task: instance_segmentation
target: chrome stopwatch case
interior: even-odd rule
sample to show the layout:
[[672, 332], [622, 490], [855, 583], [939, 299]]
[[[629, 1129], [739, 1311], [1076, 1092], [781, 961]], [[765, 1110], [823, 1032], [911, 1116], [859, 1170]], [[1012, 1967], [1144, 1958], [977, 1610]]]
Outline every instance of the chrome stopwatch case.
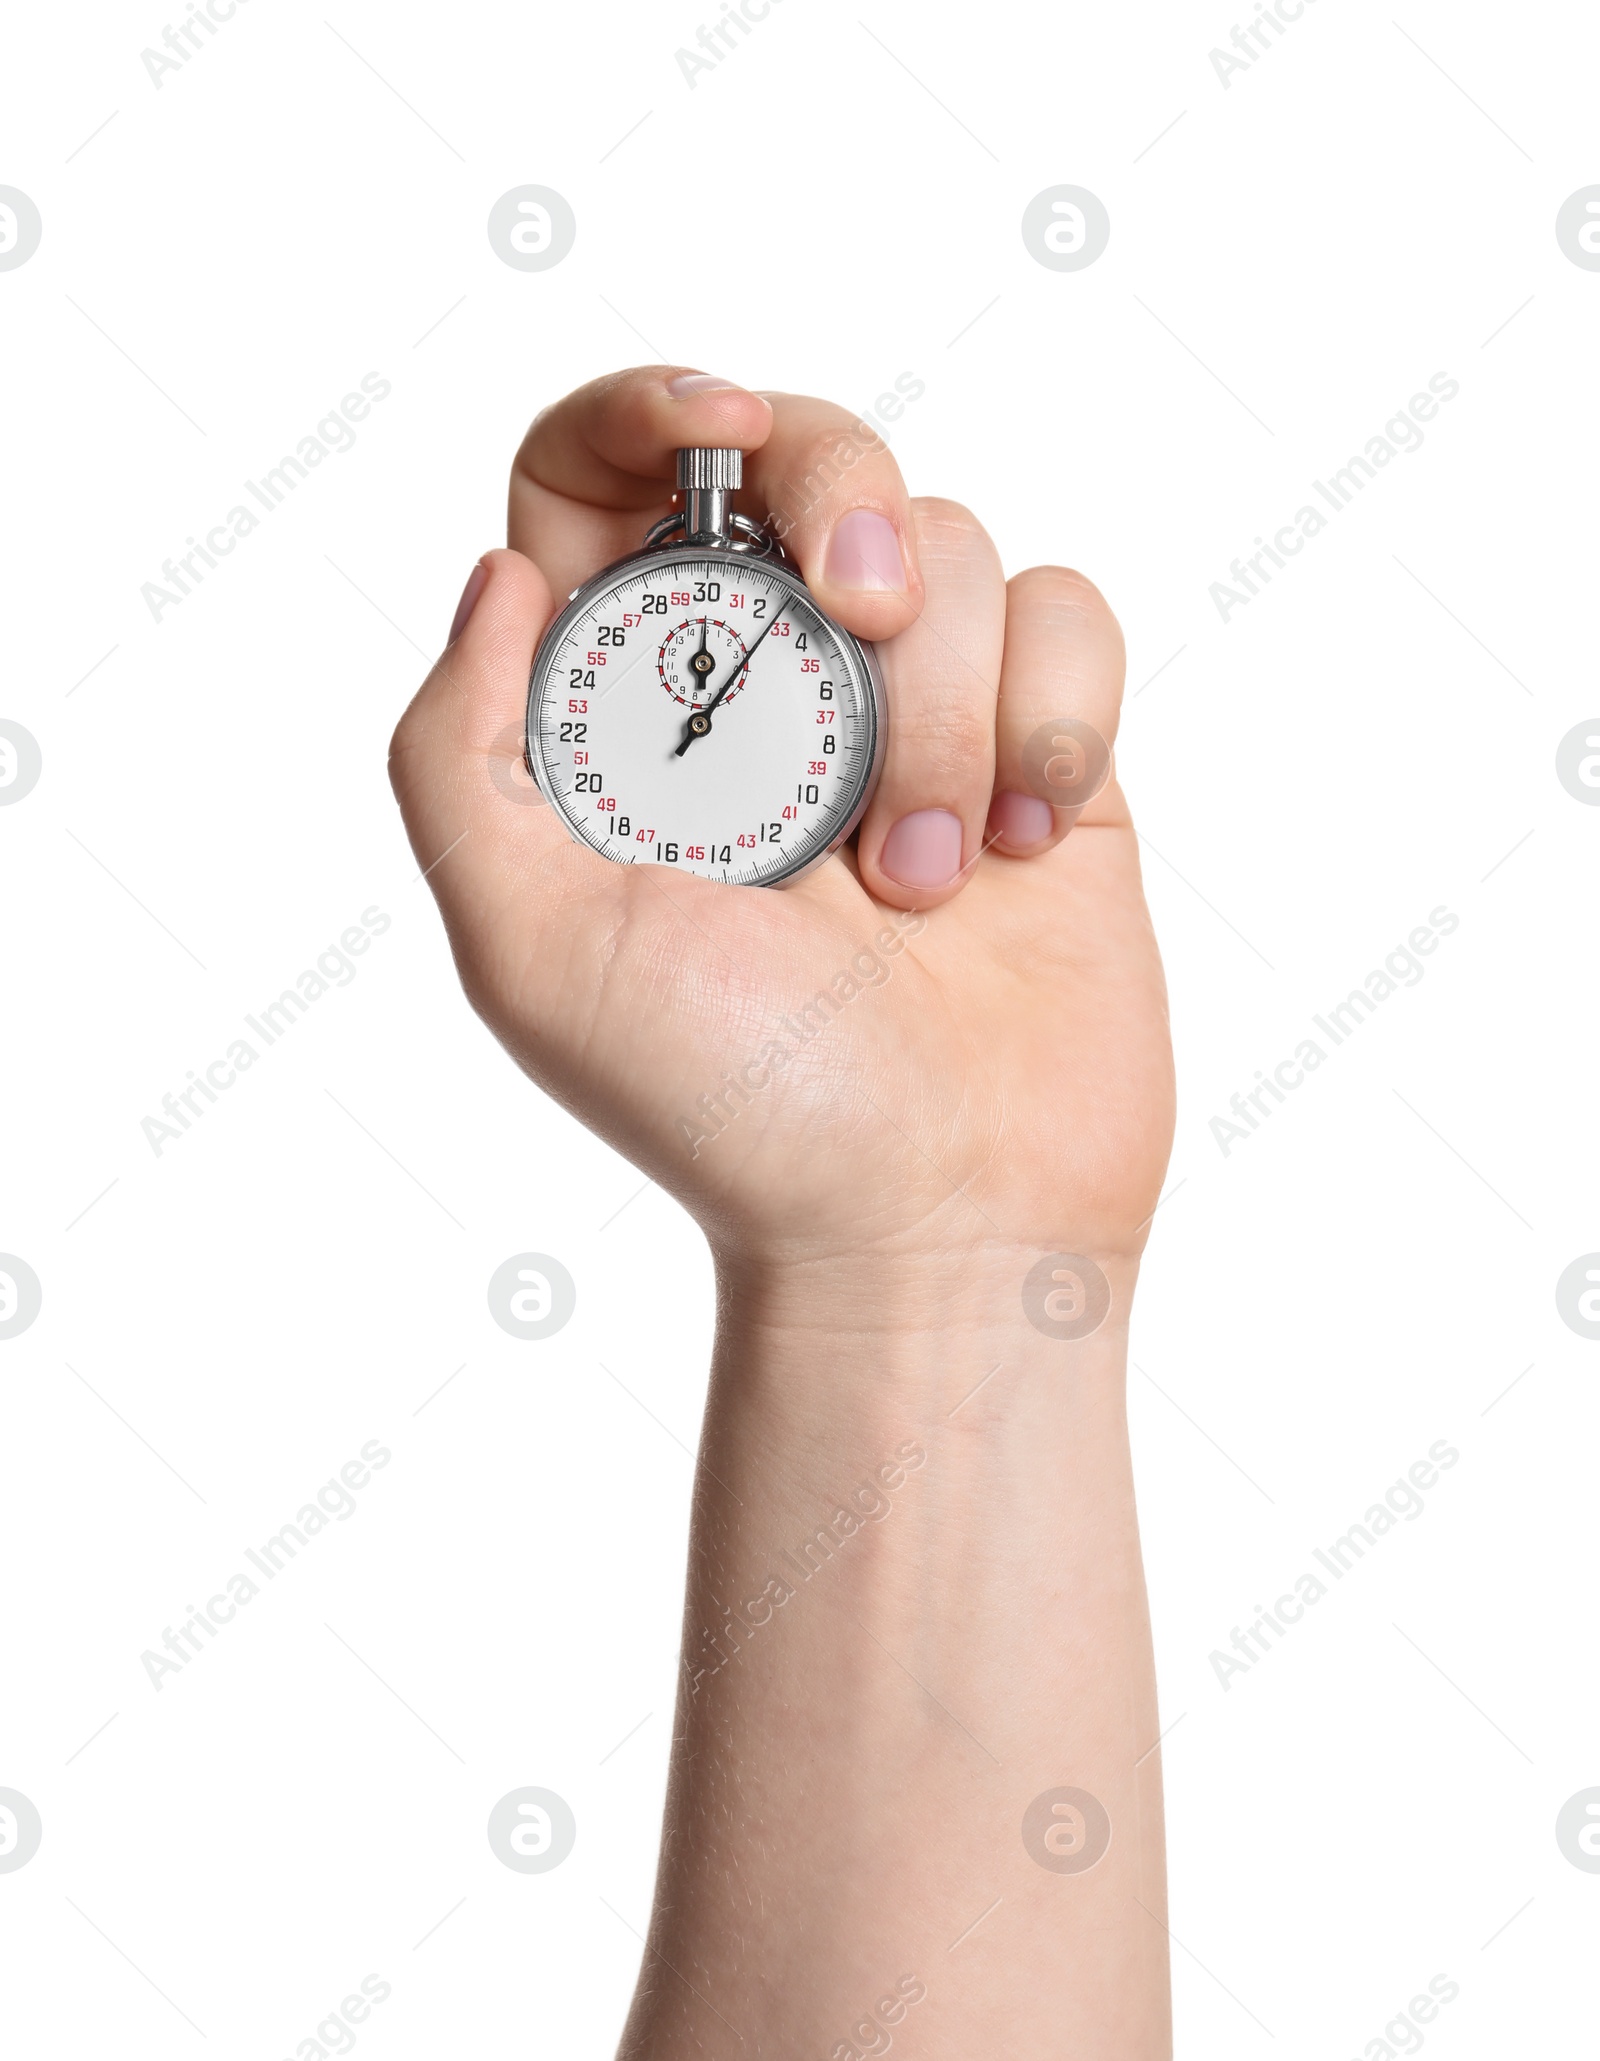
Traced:
[[740, 452], [696, 449], [677, 454], [682, 509], [655, 525], [640, 552], [605, 569], [577, 590], [540, 640], [530, 678], [525, 751], [531, 774], [574, 838], [614, 862], [661, 864], [738, 885], [778, 885], [818, 865], [852, 833], [870, 800], [882, 759], [886, 723], [885, 692], [874, 651], [823, 613], [773, 537], [729, 506], [742, 474]]

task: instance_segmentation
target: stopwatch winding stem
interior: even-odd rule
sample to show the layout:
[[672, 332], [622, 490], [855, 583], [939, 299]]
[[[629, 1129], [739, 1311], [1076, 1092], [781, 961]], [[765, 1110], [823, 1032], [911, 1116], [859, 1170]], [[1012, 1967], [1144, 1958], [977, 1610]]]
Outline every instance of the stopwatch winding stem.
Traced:
[[749, 557], [786, 558], [780, 543], [759, 524], [731, 509], [731, 495], [742, 484], [742, 454], [738, 449], [686, 448], [677, 452], [676, 480], [683, 506], [653, 526], [646, 539], [647, 549], [673, 542], [725, 550]]

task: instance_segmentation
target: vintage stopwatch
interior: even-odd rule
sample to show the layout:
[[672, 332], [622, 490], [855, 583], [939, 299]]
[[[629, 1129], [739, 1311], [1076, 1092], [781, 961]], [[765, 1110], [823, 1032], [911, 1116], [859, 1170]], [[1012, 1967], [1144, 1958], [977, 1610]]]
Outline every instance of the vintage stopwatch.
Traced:
[[539, 642], [530, 677], [526, 738], [528, 770], [573, 837], [614, 862], [661, 864], [737, 885], [779, 885], [818, 865], [852, 833], [872, 795], [884, 748], [887, 704], [874, 651], [822, 612], [774, 537], [730, 506], [742, 476], [739, 450], [688, 449], [676, 455], [682, 507], [653, 526], [639, 552], [610, 566], [577, 589]]

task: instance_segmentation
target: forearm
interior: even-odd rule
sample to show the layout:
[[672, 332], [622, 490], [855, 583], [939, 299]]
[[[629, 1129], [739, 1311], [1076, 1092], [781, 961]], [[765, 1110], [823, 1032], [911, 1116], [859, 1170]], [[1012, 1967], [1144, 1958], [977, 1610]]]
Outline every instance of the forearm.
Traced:
[[[727, 1267], [692, 1533], [683, 1670], [656, 1917], [623, 2052], [628, 2061], [743, 2055], [842, 2061], [898, 2041], [928, 2058], [988, 2052], [1155, 2061], [1168, 2052], [1161, 1805], [1154, 1684], [1123, 1409], [1126, 1279], [1101, 1330], [1076, 1344], [1044, 1337], [1024, 1318], [1019, 1287], [1028, 1262], [1005, 1252], [937, 1269], [912, 1261], [791, 1274]], [[1088, 1792], [1109, 1818], [1109, 1846], [1096, 1860], [1097, 1819], [1058, 1791]]]

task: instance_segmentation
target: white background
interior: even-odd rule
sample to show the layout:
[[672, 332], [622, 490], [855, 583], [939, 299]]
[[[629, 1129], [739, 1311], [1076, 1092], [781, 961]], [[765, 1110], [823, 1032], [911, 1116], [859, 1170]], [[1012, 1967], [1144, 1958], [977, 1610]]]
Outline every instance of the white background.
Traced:
[[[1, 821], [8, 1058], [0, 1244], [38, 1271], [43, 1315], [0, 1349], [5, 1624], [0, 1779], [38, 1806], [44, 1844], [0, 1885], [5, 2042], [31, 2057], [216, 2053], [283, 2061], [369, 1972], [393, 1987], [359, 2035], [374, 2056], [612, 2052], [647, 1916], [674, 1687], [686, 1503], [711, 1325], [709, 1264], [689, 1220], [525, 1082], [468, 1012], [388, 794], [384, 746], [480, 551], [501, 539], [506, 466], [531, 413], [599, 371], [663, 357], [864, 407], [908, 371], [927, 389], [890, 433], [912, 489], [965, 499], [993, 529], [1008, 568], [1055, 560], [1090, 571], [1127, 627], [1130, 696], [1120, 749], [1172, 989], [1182, 1112], [1135, 1317], [1132, 1408], [1167, 1745], [1179, 2054], [1351, 2059], [1438, 1973], [1461, 1987], [1426, 2035], [1441, 2057], [1587, 2051], [1594, 2005], [1580, 1974], [1600, 1887], [1557, 1850], [1556, 1810], [1600, 1777], [1593, 1629], [1593, 1486], [1600, 1351], [1557, 1316], [1556, 1277], [1600, 1241], [1594, 1182], [1594, 865], [1600, 818], [1556, 781], [1557, 742], [1600, 709], [1592, 633], [1599, 281], [1557, 248], [1557, 206], [1600, 175], [1593, 110], [1600, 26], [1589, 9], [1323, 0], [1225, 88], [1207, 57], [1235, 20], [1226, 6], [931, 11], [776, 0], [769, 19], [691, 91], [674, 59], [704, 16], [675, 5], [456, 10], [241, 0], [236, 16], [157, 89], [140, 60], [165, 18], [127, 5], [21, 10], [8, 29], [0, 175], [40, 207], [43, 245], [0, 283], [5, 345], [4, 714], [40, 740], [44, 777]], [[139, 591], [371, 371], [393, 384], [359, 434], [159, 623]], [[139, 1659], [372, 1438], [394, 1456], [330, 1529], [158, 1693]], [[1224, 624], [1207, 590], [1440, 371], [1461, 392], [1301, 557]], [[358, 968], [159, 1158], [140, 1125], [372, 904], [393, 918]], [[1442, 1438], [1460, 1462], [1267, 1659], [1223, 1689], [1208, 1658]], [[1225, 1157], [1209, 1124], [1440, 904], [1460, 927], [1326, 1066]], [[486, 1310], [490, 1271], [527, 1249], [559, 1256], [579, 1284], [576, 1318], [542, 1346], [509, 1339]], [[483, 1833], [494, 1800], [532, 1783], [572, 1802], [577, 1849], [548, 1875], [502, 1868]], [[1112, 241], [1087, 271], [1045, 270], [1020, 239], [1025, 204], [1063, 181], [1103, 198]], [[533, 181], [571, 201], [576, 248], [541, 274], [500, 263], [484, 230], [494, 200]]]

